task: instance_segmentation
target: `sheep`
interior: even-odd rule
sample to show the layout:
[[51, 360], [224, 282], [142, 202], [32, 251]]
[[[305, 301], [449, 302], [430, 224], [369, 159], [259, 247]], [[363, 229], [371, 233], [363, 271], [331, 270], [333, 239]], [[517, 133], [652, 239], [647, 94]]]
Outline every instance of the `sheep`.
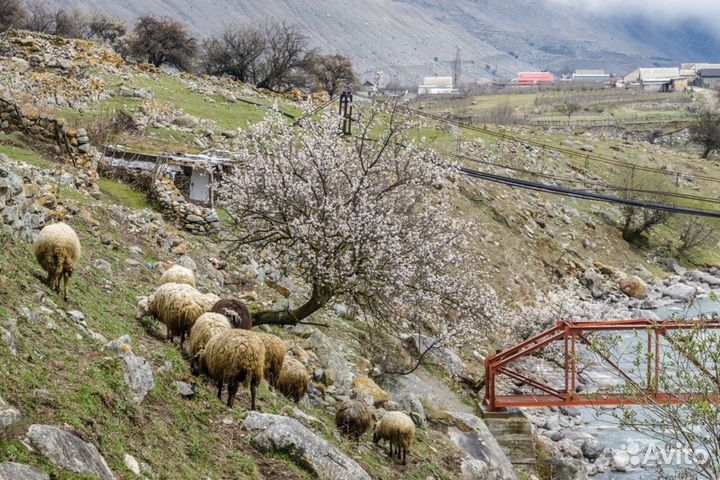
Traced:
[[67, 301], [68, 283], [81, 253], [81, 244], [75, 231], [68, 224], [60, 222], [55, 224], [48, 225], [43, 228], [34, 244], [34, 253], [37, 261], [48, 274], [47, 281], [48, 286], [53, 289], [59, 294], [61, 279], [64, 285], [64, 300]]
[[369, 407], [363, 402], [358, 400], [348, 400], [341, 403], [336, 411], [335, 420], [336, 427], [343, 433], [356, 440], [360, 438], [370, 427], [372, 423], [372, 414]]
[[390, 445], [389, 455], [393, 455], [396, 451], [398, 459], [402, 459], [403, 465], [406, 464], [407, 455], [414, 440], [415, 434], [415, 425], [409, 416], [401, 412], [396, 411], [392, 411], [385, 414], [381, 420], [377, 423], [373, 436], [373, 442], [377, 444], [380, 440], [387, 440]]
[[190, 285], [173, 283], [168, 283], [160, 286], [148, 300], [147, 305], [147, 312], [167, 326], [167, 339], [172, 340], [174, 336], [180, 336], [180, 346], [184, 343], [186, 335], [200, 315], [207, 312], [216, 301], [218, 297], [212, 294], [202, 294]]
[[216, 335], [212, 337], [201, 354], [207, 368], [208, 374], [211, 378], [217, 381], [218, 390], [217, 395], [221, 401], [224, 382], [228, 384], [228, 399], [227, 404], [231, 409], [240, 383], [242, 382], [245, 388], [250, 387], [251, 395], [251, 409], [256, 410], [256, 390], [263, 377], [265, 358], [264, 346], [259, 337], [252, 332], [236, 329], [232, 329], [226, 333]]
[[271, 386], [275, 386], [279, 375], [282, 369], [286, 353], [286, 348], [285, 344], [281, 339], [274, 335], [266, 333], [257, 333], [257, 334], [263, 342], [265, 349], [265, 358], [264, 377]]
[[284, 395], [297, 403], [303, 398], [307, 391], [309, 382], [309, 375], [303, 364], [291, 357], [287, 356], [284, 360], [281, 370], [275, 383], [275, 387]]
[[210, 311], [216, 313], [224, 314], [231, 322], [234, 328], [236, 328], [248, 330], [252, 328], [253, 322], [251, 314], [246, 305], [242, 301], [234, 299], [222, 299], [215, 304]]
[[199, 317], [191, 328], [188, 340], [188, 351], [190, 358], [191, 368], [194, 374], [197, 374], [206, 372], [206, 366], [203, 357], [200, 353], [204, 350], [207, 344], [212, 337], [225, 331], [231, 329], [231, 325], [227, 318], [222, 315], [215, 313], [204, 313]]
[[173, 265], [162, 274], [160, 281], [160, 286], [169, 283], [186, 284], [196, 288], [196, 283], [193, 271], [180, 265]]

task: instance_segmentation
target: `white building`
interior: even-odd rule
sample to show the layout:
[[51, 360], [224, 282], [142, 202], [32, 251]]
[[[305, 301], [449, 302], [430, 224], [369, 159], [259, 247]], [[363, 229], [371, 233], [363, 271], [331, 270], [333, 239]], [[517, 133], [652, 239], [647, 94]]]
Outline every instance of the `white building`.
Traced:
[[418, 90], [418, 95], [454, 94], [458, 92], [454, 87], [453, 77], [436, 77], [425, 77], [422, 85], [419, 85]]
[[572, 80], [576, 82], [591, 83], [603, 83], [607, 82], [610, 78], [610, 74], [604, 72], [604, 70], [577, 70], [572, 76]]

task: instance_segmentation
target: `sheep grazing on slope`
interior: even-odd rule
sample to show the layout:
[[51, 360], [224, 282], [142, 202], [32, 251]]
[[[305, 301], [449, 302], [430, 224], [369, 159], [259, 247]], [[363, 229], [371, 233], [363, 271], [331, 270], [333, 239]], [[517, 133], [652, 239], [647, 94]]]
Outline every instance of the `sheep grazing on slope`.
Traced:
[[302, 399], [307, 392], [309, 381], [309, 376], [307, 371], [302, 363], [288, 356], [284, 359], [282, 367], [274, 386], [284, 395], [297, 403]]
[[222, 299], [215, 304], [210, 311], [224, 315], [230, 320], [234, 328], [249, 330], [253, 327], [253, 322], [251, 314], [246, 305], [242, 301], [234, 299]]
[[169, 283], [186, 284], [196, 288], [196, 283], [193, 271], [180, 265], [173, 265], [162, 274], [160, 281], [160, 286]]
[[376, 425], [373, 437], [373, 442], [377, 444], [380, 440], [387, 440], [390, 445], [389, 455], [396, 454], [398, 459], [402, 459], [403, 464], [406, 464], [407, 455], [414, 440], [415, 434], [415, 425], [410, 417], [402, 412], [393, 411], [385, 414], [381, 420]]
[[191, 368], [194, 374], [206, 373], [206, 365], [203, 357], [205, 348], [210, 339], [216, 335], [231, 330], [231, 325], [227, 318], [222, 315], [215, 313], [203, 313], [196, 321], [190, 331], [188, 342], [188, 352], [191, 359]]
[[263, 342], [265, 349], [265, 358], [264, 377], [271, 386], [275, 386], [279, 375], [282, 369], [286, 353], [286, 348], [285, 344], [281, 339], [274, 335], [266, 333], [256, 333]]
[[237, 329], [233, 329], [224, 334], [218, 334], [211, 338], [206, 347], [203, 356], [209, 376], [218, 382], [218, 399], [222, 400], [223, 384], [228, 383], [228, 407], [232, 408], [235, 396], [241, 382], [245, 388], [250, 387], [251, 397], [251, 409], [256, 410], [256, 393], [257, 387], [262, 380], [265, 361], [264, 345], [258, 336], [251, 332]]
[[335, 419], [336, 427], [343, 433], [356, 440], [360, 438], [370, 427], [372, 423], [372, 414], [369, 407], [364, 402], [357, 400], [348, 400], [341, 403], [336, 412]]
[[176, 336], [180, 336], [180, 345], [184, 343], [185, 337], [194, 324], [198, 317], [207, 312], [216, 301], [217, 296], [210, 294], [202, 294], [194, 288], [186, 284], [167, 283], [159, 287], [149, 299], [147, 305], [147, 311], [155, 318], [167, 326], [167, 337], [170, 341]]
[[64, 223], [55, 223], [43, 228], [34, 244], [34, 251], [37, 261], [48, 274], [47, 281], [48, 285], [60, 294], [60, 283], [62, 279], [64, 286], [64, 300], [67, 300], [68, 283], [81, 253], [81, 247], [79, 239], [75, 231], [68, 225]]

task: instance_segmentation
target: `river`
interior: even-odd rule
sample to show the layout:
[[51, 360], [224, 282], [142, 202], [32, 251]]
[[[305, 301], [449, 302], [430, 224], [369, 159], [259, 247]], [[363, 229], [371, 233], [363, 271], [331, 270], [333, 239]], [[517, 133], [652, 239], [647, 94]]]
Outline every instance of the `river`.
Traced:
[[[604, 409], [582, 408], [582, 415], [587, 424], [582, 428], [583, 432], [592, 434], [606, 445], [614, 450], [622, 449], [630, 443], [645, 445], [656, 443], [654, 439], [633, 431], [626, 431], [619, 428], [617, 420]], [[695, 301], [691, 306], [684, 308], [679, 304], [659, 309], [655, 312], [663, 319], [668, 319], [675, 315], [685, 318], [696, 318], [703, 314], [711, 315], [720, 313], [720, 303], [707, 298]], [[592, 477], [599, 480], [649, 480], [657, 477], [652, 469], [643, 469], [639, 468], [625, 473], [611, 471]], [[630, 366], [633, 358], [629, 356], [620, 363], [625, 367]], [[627, 338], [627, 344], [636, 342], [631, 338]], [[641, 409], [643, 407], [632, 407]]]

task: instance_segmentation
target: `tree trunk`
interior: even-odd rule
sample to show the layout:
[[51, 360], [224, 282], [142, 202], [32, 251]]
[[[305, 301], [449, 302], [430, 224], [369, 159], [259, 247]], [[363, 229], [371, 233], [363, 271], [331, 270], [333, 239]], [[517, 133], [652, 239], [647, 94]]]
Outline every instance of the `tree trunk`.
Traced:
[[712, 147], [706, 147], [702, 156], [702, 159], [707, 159], [712, 150]]
[[263, 325], [267, 324], [278, 325], [296, 325], [306, 318], [326, 305], [333, 296], [329, 289], [322, 287], [314, 286], [311, 297], [305, 304], [293, 310], [276, 311], [274, 310], [263, 311], [253, 315], [253, 325]]

